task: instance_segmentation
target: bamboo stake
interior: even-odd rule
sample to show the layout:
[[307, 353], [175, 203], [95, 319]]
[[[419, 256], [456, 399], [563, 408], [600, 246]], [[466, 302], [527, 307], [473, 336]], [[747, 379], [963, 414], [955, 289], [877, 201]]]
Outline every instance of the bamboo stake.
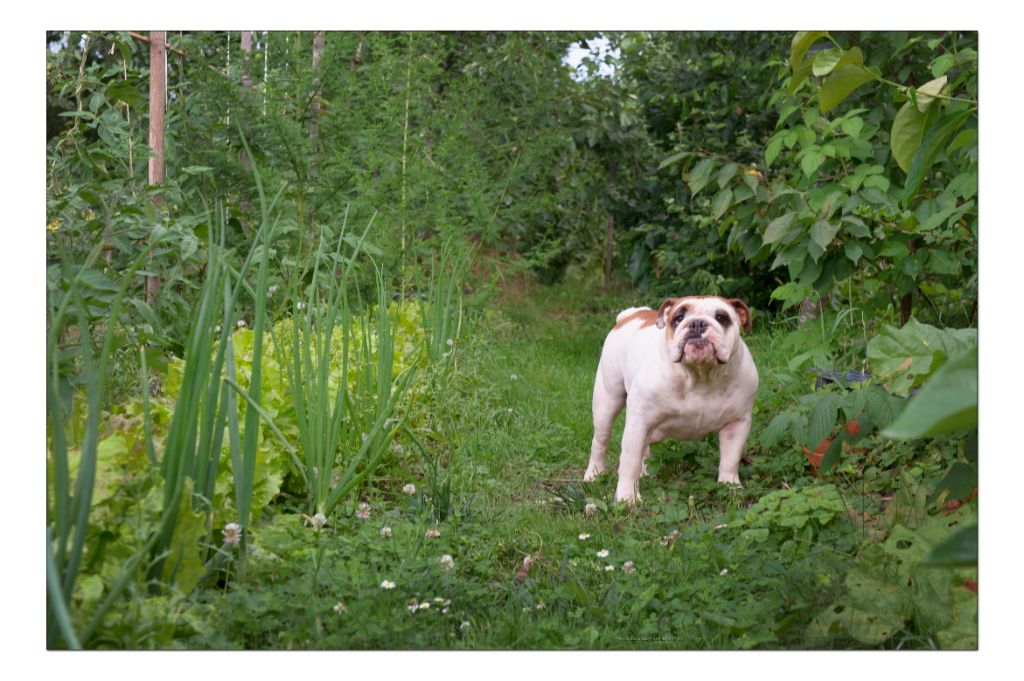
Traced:
[[[150, 186], [163, 184], [165, 179], [164, 152], [165, 101], [166, 91], [166, 34], [162, 31], [152, 31], [150, 35], [150, 94], [149, 145], [153, 155], [149, 158], [148, 175], [148, 182]], [[160, 276], [152, 275], [147, 278], [146, 288], [148, 305], [153, 308], [160, 283]], [[159, 216], [162, 206], [162, 194], [156, 193], [152, 198]]]

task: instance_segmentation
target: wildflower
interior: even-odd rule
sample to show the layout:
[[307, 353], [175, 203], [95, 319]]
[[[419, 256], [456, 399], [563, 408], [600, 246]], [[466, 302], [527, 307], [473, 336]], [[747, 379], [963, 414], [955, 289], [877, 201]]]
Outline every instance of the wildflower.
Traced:
[[529, 613], [531, 610], [532, 609], [528, 606], [526, 606], [523, 608], [523, 612], [525, 613]]
[[313, 515], [309, 520], [310, 525], [316, 530], [320, 530], [328, 522], [326, 517], [323, 513], [319, 512]]
[[587, 540], [591, 535], [588, 533], [581, 533], [578, 537], [580, 541], [584, 540]]
[[233, 522], [227, 524], [222, 531], [223, 538], [225, 543], [233, 545], [239, 544], [241, 539], [241, 528], [239, 524]]
[[347, 608], [343, 602], [339, 601], [333, 608], [335, 612], [340, 614], [345, 612]]
[[380, 585], [380, 588], [387, 590], [391, 590], [395, 588], [395, 582], [390, 580], [383, 580]]
[[452, 569], [454, 566], [454, 562], [452, 556], [449, 554], [445, 554], [439, 559], [443, 569], [448, 570]]
[[408, 608], [411, 613], [415, 613], [419, 608], [419, 606], [417, 603], [413, 603], [408, 606]]
[[634, 573], [636, 569], [632, 560], [625, 562], [622, 567], [623, 572], [630, 574]]
[[362, 502], [359, 505], [359, 509], [356, 514], [357, 518], [364, 520], [368, 520], [370, 513], [370, 507], [368, 503]]
[[435, 527], [430, 527], [425, 533], [425, 537], [432, 539], [440, 537], [440, 531]]
[[405, 485], [402, 489], [403, 492], [408, 495], [412, 495], [416, 493], [416, 486], [411, 483]]
[[547, 607], [546, 606], [542, 601], [535, 606], [536, 609], [544, 609]]
[[386, 526], [381, 528], [380, 532], [381, 538], [390, 538], [392, 535], [392, 531], [390, 527]]
[[597, 505], [593, 503], [589, 503], [585, 505], [584, 511], [586, 515], [593, 515], [597, 513]]
[[390, 447], [391, 451], [397, 454], [401, 454], [405, 451], [403, 445], [397, 442], [393, 442]]
[[513, 409], [512, 407], [508, 407], [507, 409], [507, 413], [511, 414], [513, 413]]
[[517, 374], [513, 373], [510, 377], [511, 380], [517, 380], [518, 378]]
[[610, 564], [605, 566], [604, 570], [607, 572], [614, 571], [615, 567], [613, 564]]
[[95, 218], [95, 214], [91, 209], [87, 209], [83, 214], [84, 219], [88, 221], [89, 221]]
[[298, 301], [296, 304], [296, 309], [300, 311], [306, 308], [306, 304], [302, 301]]
[[610, 552], [606, 549], [602, 549], [598, 551], [597, 550], [596, 555], [599, 557], [604, 558], [608, 556]]
[[728, 527], [728, 524], [722, 523], [724, 524], [719, 524], [714, 527], [714, 530], [718, 530], [723, 529]]
[[454, 340], [450, 338], [449, 337], [446, 342], [449, 347], [453, 347], [454, 345]]
[[219, 324], [215, 326], [214, 332], [217, 334], [221, 333], [222, 328]]
[[440, 604], [445, 602], [445, 601], [442, 597], [438, 596], [433, 599], [433, 603]]
[[59, 219], [54, 218], [54, 219], [50, 221], [47, 225], [47, 232], [54, 233], [60, 230], [61, 223]]
[[244, 319], [239, 319], [236, 324], [237, 328], [241, 329], [246, 327], [246, 323]]
[[724, 576], [728, 574], [728, 569], [723, 568], [720, 572], [720, 576]]
[[422, 610], [426, 610], [430, 608], [430, 603], [428, 602], [424, 602], [420, 604], [419, 605], [419, 609]]
[[471, 626], [470, 622], [468, 621], [462, 621], [460, 625], [460, 630], [464, 631]]

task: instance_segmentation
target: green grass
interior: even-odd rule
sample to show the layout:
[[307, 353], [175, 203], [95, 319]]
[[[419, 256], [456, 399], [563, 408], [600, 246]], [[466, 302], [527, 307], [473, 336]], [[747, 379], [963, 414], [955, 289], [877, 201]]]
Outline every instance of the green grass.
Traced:
[[[761, 330], [749, 339], [763, 382], [741, 490], [717, 485], [717, 441], [656, 445], [642, 505], [633, 509], [612, 503], [622, 415], [609, 452], [609, 473], [588, 486], [581, 483], [591, 437], [590, 392], [602, 341], [617, 312], [628, 305], [658, 303], [625, 293], [594, 296], [569, 286], [532, 291], [476, 314], [464, 327], [451, 363], [437, 367], [404, 415], [408, 425], [359, 495], [338, 505], [323, 530], [312, 529], [288, 500], [271, 507], [253, 526], [246, 579], [236, 576], [229, 565], [204, 587], [180, 599], [141, 599], [110, 616], [102, 641], [106, 646], [275, 649], [743, 649], [967, 646], [976, 640], [976, 623], [948, 620], [953, 608], [922, 609], [921, 603], [970, 595], [948, 576], [921, 578], [894, 603], [863, 603], [847, 576], [884, 582], [893, 564], [875, 540], [880, 527], [852, 521], [846, 510], [880, 512], [879, 496], [891, 494], [890, 508], [921, 512], [921, 493], [913, 479], [941, 474], [942, 451], [897, 450], [881, 444], [839, 469], [835, 488], [811, 478], [800, 450], [791, 444], [761, 449], [755, 436], [777, 410], [809, 387], [785, 368], [790, 355], [780, 349], [783, 335]], [[868, 627], [864, 619], [899, 624], [894, 632]], [[358, 503], [369, 503], [369, 519], [358, 518]], [[754, 503], [763, 510], [751, 518], [746, 511]], [[454, 560], [450, 571], [440, 561], [446, 554]], [[437, 466], [439, 479], [432, 481], [427, 470]], [[863, 472], [876, 470], [869, 486]], [[415, 494], [402, 492], [412, 482]]]

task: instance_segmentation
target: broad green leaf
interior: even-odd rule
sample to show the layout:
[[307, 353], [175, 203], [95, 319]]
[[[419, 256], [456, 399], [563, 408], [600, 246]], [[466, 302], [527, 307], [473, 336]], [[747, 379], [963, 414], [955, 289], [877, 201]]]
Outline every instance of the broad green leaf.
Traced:
[[807, 432], [803, 442], [808, 447], [813, 449], [830, 434], [836, 424], [841, 398], [836, 392], [824, 392], [813, 408], [810, 415]]
[[862, 247], [857, 242], [846, 242], [844, 245], [844, 251], [847, 257], [852, 263], [857, 264], [863, 253]]
[[864, 66], [859, 64], [846, 64], [836, 68], [834, 72], [825, 79], [819, 92], [819, 104], [822, 112], [828, 112], [841, 102], [855, 90], [866, 83], [877, 80], [876, 76]]
[[729, 208], [733, 199], [733, 192], [731, 188], [725, 188], [718, 193], [712, 202], [712, 215], [716, 220], [721, 218]]
[[830, 245], [836, 234], [839, 228], [838, 224], [833, 224], [825, 220], [818, 220], [812, 226], [810, 230], [811, 239], [824, 250]]
[[686, 179], [691, 192], [694, 196], [698, 193], [706, 186], [710, 179], [714, 167], [715, 161], [710, 158], [704, 158], [697, 163], [689, 173]]
[[738, 163], [728, 163], [722, 167], [718, 175], [717, 182], [720, 189], [724, 189], [727, 184], [735, 175], [739, 168]]
[[896, 439], [913, 439], [941, 433], [966, 430], [977, 426], [978, 379], [977, 358], [977, 346], [973, 346], [949, 361], [931, 377], [918, 394], [912, 397], [901, 415], [881, 433], [885, 436]]
[[977, 469], [973, 466], [959, 461], [953, 463], [941, 481], [937, 485], [929, 498], [928, 503], [932, 504], [940, 500], [966, 499], [978, 485], [978, 476]]
[[876, 378], [880, 379], [893, 394], [904, 397], [909, 394], [910, 389], [920, 384], [932, 374], [950, 357], [955, 356], [977, 344], [977, 329], [972, 328], [958, 329], [940, 329], [912, 319], [900, 329], [886, 325], [868, 344], [867, 351], [868, 361]]
[[922, 112], [926, 112], [934, 100], [934, 96], [940, 94], [942, 89], [946, 85], [948, 78], [944, 75], [929, 82], [917, 89], [916, 95], [918, 111]]
[[683, 151], [671, 155], [663, 160], [659, 165], [658, 170], [663, 169], [691, 155], [694, 152], [687, 151]]
[[819, 77], [823, 77], [832, 72], [844, 52], [839, 48], [835, 47], [817, 53], [814, 58], [812, 66], [812, 75]]
[[840, 127], [844, 133], [852, 137], [858, 137], [864, 126], [864, 121], [860, 117], [844, 118], [840, 124]]
[[824, 161], [826, 157], [820, 151], [812, 149], [805, 153], [801, 161], [801, 167], [804, 173], [807, 177], [811, 177]]
[[934, 548], [924, 561], [925, 565], [936, 567], [969, 567], [977, 564], [978, 554], [978, 526], [975, 524], [958, 531], [945, 542]]
[[890, 146], [895, 160], [904, 172], [908, 173], [914, 156], [922, 142], [928, 118], [927, 113], [923, 113], [909, 100], [903, 106], [895, 117], [890, 134]]
[[970, 114], [967, 110], [948, 114], [927, 130], [919, 146], [912, 159], [905, 184], [902, 199], [904, 203], [910, 200], [920, 187], [923, 182], [925, 176], [930, 169], [939, 153], [943, 148], [951, 135], [960, 129]]
[[772, 162], [776, 159], [781, 150], [783, 142], [783, 138], [781, 135], [777, 135], [770, 140], [766, 148], [765, 155], [765, 159], [766, 165], [771, 166]]
[[796, 212], [788, 212], [769, 223], [763, 235], [763, 243], [767, 245], [778, 241], [787, 234], [796, 216]]
[[795, 34], [791, 43], [790, 64], [791, 68], [795, 68], [795, 65], [802, 61], [804, 56], [809, 48], [815, 44], [820, 39], [828, 35], [827, 31], [800, 31]]
[[931, 69], [932, 75], [937, 78], [945, 74], [953, 65], [955, 61], [955, 55], [950, 53], [946, 53], [937, 58], [932, 64]]

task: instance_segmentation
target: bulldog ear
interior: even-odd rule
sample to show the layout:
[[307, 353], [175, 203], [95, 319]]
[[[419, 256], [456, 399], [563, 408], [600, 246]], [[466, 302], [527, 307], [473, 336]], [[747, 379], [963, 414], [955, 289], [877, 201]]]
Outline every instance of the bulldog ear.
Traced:
[[662, 303], [657, 312], [656, 325], [658, 329], [664, 329], [667, 323], [665, 319], [665, 313], [676, 304], [678, 299], [674, 298], [668, 298]]
[[733, 298], [726, 301], [732, 305], [736, 311], [739, 317], [741, 327], [745, 333], [750, 333], [752, 329], [751, 316], [750, 308], [741, 299]]

